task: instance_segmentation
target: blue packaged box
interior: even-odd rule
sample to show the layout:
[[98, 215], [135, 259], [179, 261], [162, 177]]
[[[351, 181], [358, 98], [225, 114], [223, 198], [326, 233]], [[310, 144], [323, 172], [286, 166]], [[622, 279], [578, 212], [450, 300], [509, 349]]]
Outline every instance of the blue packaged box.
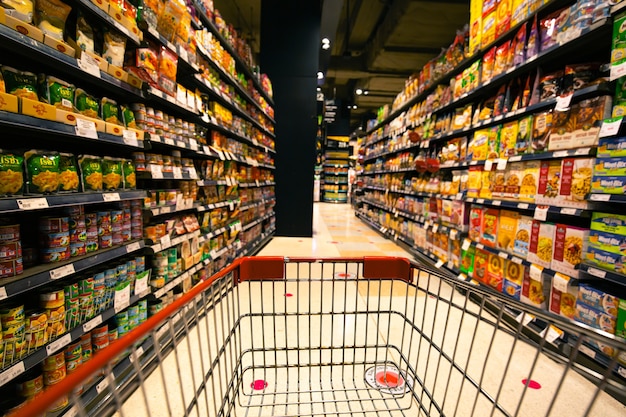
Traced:
[[616, 319], [618, 311], [619, 298], [584, 283], [579, 283], [577, 302], [580, 302], [600, 312], [608, 315]]
[[626, 176], [604, 176], [594, 175], [592, 179], [591, 193], [612, 194], [622, 194], [626, 193]]
[[600, 138], [597, 153], [597, 158], [620, 157], [626, 157], [626, 137], [621, 137], [617, 138]]
[[626, 157], [616, 157], [612, 158], [597, 158], [594, 165], [594, 176], [611, 176], [622, 177], [626, 176]]
[[585, 256], [586, 261], [608, 271], [622, 274], [626, 273], [626, 256], [612, 253], [589, 246], [586, 251]]
[[626, 236], [595, 230], [591, 230], [589, 236], [588, 241], [590, 246], [604, 251], [626, 256]]

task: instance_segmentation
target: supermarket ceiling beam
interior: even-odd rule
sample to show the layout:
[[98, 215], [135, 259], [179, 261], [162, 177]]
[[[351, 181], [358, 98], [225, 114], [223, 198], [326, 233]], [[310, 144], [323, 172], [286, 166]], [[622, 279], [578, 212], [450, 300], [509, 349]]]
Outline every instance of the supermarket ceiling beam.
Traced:
[[414, 72], [413, 70], [386, 70], [371, 68], [367, 68], [364, 56], [353, 57], [346, 59], [345, 57], [337, 56], [333, 56], [330, 60], [328, 75], [329, 77], [355, 79], [368, 78], [373, 76], [395, 78], [406, 78]]

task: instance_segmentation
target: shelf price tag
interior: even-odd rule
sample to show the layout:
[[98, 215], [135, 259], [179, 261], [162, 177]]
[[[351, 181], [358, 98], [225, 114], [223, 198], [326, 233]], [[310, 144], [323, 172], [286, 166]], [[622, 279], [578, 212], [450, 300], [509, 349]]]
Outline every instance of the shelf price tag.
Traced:
[[531, 315], [532, 314], [522, 312], [517, 316], [516, 317], [516, 321], [520, 322], [524, 326], [526, 326], [532, 322], [535, 318], [535, 316]]
[[172, 245], [171, 240], [169, 235], [166, 235], [162, 237], [161, 236], [160, 243], [162, 250], [165, 249], [169, 248]]
[[98, 139], [98, 136], [96, 128], [95, 122], [79, 118], [76, 119], [77, 123], [75, 127], [75, 132], [77, 136], [89, 138], [94, 139]]
[[152, 165], [150, 169], [152, 178], [155, 179], [163, 179], [163, 174], [160, 166], [158, 165]]
[[471, 244], [471, 241], [468, 239], [464, 239], [463, 245], [462, 246], [462, 250], [466, 251], [470, 248]]
[[443, 266], [444, 262], [441, 260], [439, 260], [435, 265], [435, 267], [439, 269], [440, 268]]
[[538, 206], [535, 208], [534, 215], [534, 219], [540, 221], [546, 221], [549, 207], [547, 206]]
[[127, 283], [124, 287], [115, 291], [114, 302], [114, 308], [116, 313], [128, 307], [130, 302], [130, 285]]
[[83, 325], [83, 332], [87, 333], [88, 332], [92, 330], [103, 322], [103, 318], [102, 315], [99, 315]]
[[17, 199], [17, 203], [19, 208], [23, 210], [32, 210], [48, 208], [49, 207], [46, 197], [40, 198]]
[[181, 179], [183, 178], [182, 173], [182, 168], [180, 167], [173, 167], [173, 173], [174, 179]]
[[101, 74], [98, 62], [91, 56], [86, 53], [82, 53], [81, 58], [77, 60], [77, 64], [83, 71], [88, 73], [94, 77], [101, 78]]
[[164, 143], [171, 146], [175, 146], [175, 143], [173, 139], [169, 138], [165, 138], [164, 141]]
[[499, 171], [502, 171], [506, 169], [508, 160], [506, 158], [502, 158], [498, 160], [496, 169]]
[[489, 159], [485, 161], [484, 170], [489, 172], [490, 171], [492, 170], [494, 160]]
[[105, 202], [107, 202], [120, 201], [120, 197], [119, 193], [103, 193], [102, 195], [104, 203]]
[[0, 300], [4, 300], [4, 299], [8, 298], [8, 293], [7, 295], [6, 288], [4, 287], [0, 287]]
[[611, 195], [609, 194], [591, 194], [590, 199], [592, 201], [598, 201], [605, 202], [610, 201], [611, 197]]
[[561, 112], [568, 111], [569, 109], [573, 93], [571, 93], [565, 96], [558, 96], [556, 102], [555, 110]]
[[138, 145], [137, 132], [128, 129], [124, 129], [123, 132], [123, 142], [127, 145], [138, 147]]
[[198, 151], [198, 144], [196, 139], [191, 139], [189, 140], [190, 146], [190, 148], [195, 151]]
[[612, 81], [622, 77], [622, 76], [626, 75], [626, 60], [622, 60], [615, 63], [611, 64], [610, 73], [610, 81]]
[[72, 340], [71, 334], [69, 333], [68, 333], [53, 342], [48, 344], [46, 347], [46, 351], [48, 356], [49, 356], [58, 351], [62, 348], [68, 345]]
[[141, 246], [140, 242], [135, 242], [126, 246], [126, 253], [131, 253], [136, 251], [140, 249], [141, 247]]
[[555, 342], [557, 339], [561, 338], [564, 333], [563, 331], [552, 325], [549, 326], [540, 333], [541, 338], [545, 336], [546, 341], [550, 342], [551, 343]]
[[55, 269], [50, 271], [50, 277], [52, 280], [56, 280], [70, 275], [74, 273], [75, 273], [74, 263], [71, 263], [64, 266]]
[[529, 272], [530, 277], [537, 281], [540, 281], [543, 270], [543, 267], [535, 264], [531, 264]]
[[143, 273], [139, 274], [135, 281], [135, 285], [134, 289], [135, 295], [140, 295], [145, 293], [148, 289], [148, 283], [149, 271], [144, 271]]
[[518, 203], [517, 208], [520, 209], [527, 209], [529, 208], [529, 204], [527, 203]]
[[0, 374], [0, 386], [4, 385], [18, 376], [25, 372], [24, 362], [21, 361], [5, 371]]
[[602, 124], [599, 134], [599, 138], [607, 137], [616, 136], [619, 132], [620, 127], [623, 119], [623, 117], [618, 117], [616, 118], [605, 119]]

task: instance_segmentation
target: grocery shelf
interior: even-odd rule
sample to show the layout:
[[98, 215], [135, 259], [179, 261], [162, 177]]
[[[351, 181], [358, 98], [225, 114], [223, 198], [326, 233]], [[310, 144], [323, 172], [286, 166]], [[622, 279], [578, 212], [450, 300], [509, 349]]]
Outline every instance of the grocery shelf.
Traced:
[[588, 201], [597, 202], [602, 202], [619, 203], [621, 204], [626, 203], [626, 195], [622, 194], [605, 194], [593, 193], [587, 196]]
[[198, 180], [197, 183], [198, 186], [211, 186], [222, 185], [226, 185], [226, 181], [224, 180]]
[[199, 72], [199, 68], [198, 65], [189, 61], [187, 51], [175, 45], [169, 41], [157, 31], [154, 27], [149, 26], [143, 31], [146, 33], [153, 39], [171, 51], [175, 53], [178, 57], [178, 63], [181, 64], [181, 62], [186, 66], [190, 68], [194, 72]]
[[202, 212], [218, 208], [225, 207], [229, 206], [231, 210], [233, 210], [235, 206], [239, 204], [240, 200], [238, 199], [236, 200], [232, 200], [219, 202], [215, 203], [211, 203], [204, 205], [196, 206], [196, 208], [198, 212]]
[[242, 226], [242, 231], [249, 229], [254, 226], [261, 223], [266, 220], [270, 218], [275, 216], [275, 212], [271, 212], [257, 219]]
[[193, 204], [192, 200], [188, 199], [190, 203], [185, 203], [184, 200], [181, 204], [161, 206], [162, 207], [150, 207], [148, 208], [144, 207], [143, 211], [150, 212], [152, 216], [160, 216], [165, 214], [169, 214], [182, 212], [192, 210], [197, 210], [200, 206]]
[[27, 210], [40, 210], [52, 208], [64, 207], [81, 204], [93, 204], [109, 202], [142, 199], [146, 196], [146, 192], [142, 190], [134, 190], [130, 191], [109, 192], [101, 193], [82, 193], [60, 194], [44, 196], [21, 196], [13, 198], [0, 198], [0, 214], [4, 214]]
[[247, 183], [239, 183], [239, 187], [242, 188], [250, 188], [259, 187], [272, 186], [276, 185], [276, 183], [272, 181], [262, 181], [256, 180], [255, 182]]
[[177, 245], [185, 241], [193, 239], [195, 237], [199, 237], [201, 233], [198, 230], [191, 233], [187, 233], [183, 235], [173, 238], [168, 235], [164, 236], [159, 239], [159, 243], [150, 244], [145, 247], [154, 253], [156, 253], [169, 248]]
[[104, 10], [100, 9], [95, 3], [90, 0], [75, 0], [83, 7], [81, 8], [89, 11], [91, 15], [96, 16], [100, 20], [115, 28], [115, 29], [123, 34], [135, 44], [138, 45], [140, 44], [141, 40], [138, 35], [133, 33], [120, 23], [114, 19], [111, 15], [107, 14]]
[[146, 139], [152, 144], [159, 144], [168, 146], [174, 148], [189, 150], [201, 154], [200, 150], [200, 146], [196, 140], [193, 140], [188, 143], [182, 141], [169, 138], [162, 137], [158, 135], [150, 133], [146, 133]]
[[139, 171], [136, 173], [137, 179], [167, 180], [169, 179], [190, 180], [197, 180], [197, 175], [191, 175], [188, 173], [176, 173], [172, 172], [150, 171]]
[[136, 240], [121, 246], [113, 248], [100, 250], [94, 253], [74, 258], [69, 261], [51, 264], [42, 264], [25, 270], [23, 274], [13, 277], [0, 279], [0, 300], [6, 299], [25, 292], [53, 282], [57, 280], [91, 268], [95, 266], [105, 264], [116, 258], [138, 251], [144, 247], [144, 242], [141, 240]]
[[210, 239], [220, 235], [226, 232], [226, 231], [230, 228], [225, 226], [217, 229], [213, 231], [203, 235], [198, 238], [199, 245], [205, 242]]
[[580, 269], [583, 277], [593, 280], [605, 280], [617, 284], [621, 286], [626, 287], [626, 275], [614, 272], [608, 271], [597, 266], [583, 262], [580, 266]]
[[261, 201], [247, 204], [243, 206], [240, 206], [239, 209], [240, 211], [244, 211], [252, 208], [262, 206], [268, 204], [275, 203], [276, 199], [275, 198], [271, 198], [269, 199], [265, 199]]
[[153, 101], [159, 105], [159, 107], [167, 109], [194, 121], [198, 118], [199, 114], [197, 110], [189, 107], [186, 103], [180, 103], [176, 98], [165, 93], [151, 86], [147, 88], [147, 98]]

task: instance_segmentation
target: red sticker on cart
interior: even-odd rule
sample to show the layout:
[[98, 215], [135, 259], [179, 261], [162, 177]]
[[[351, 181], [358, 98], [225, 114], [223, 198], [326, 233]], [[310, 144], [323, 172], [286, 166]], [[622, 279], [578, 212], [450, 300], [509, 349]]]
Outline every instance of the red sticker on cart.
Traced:
[[251, 384], [251, 388], [255, 390], [264, 390], [268, 385], [267, 381], [263, 380], [256, 380], [252, 383]]
[[524, 385], [528, 384], [528, 387], [532, 389], [541, 389], [541, 384], [533, 380], [530, 380], [524, 379], [521, 381]]
[[291, 297], [294, 295], [291, 293], [285, 293], [284, 296], [287, 297]]

